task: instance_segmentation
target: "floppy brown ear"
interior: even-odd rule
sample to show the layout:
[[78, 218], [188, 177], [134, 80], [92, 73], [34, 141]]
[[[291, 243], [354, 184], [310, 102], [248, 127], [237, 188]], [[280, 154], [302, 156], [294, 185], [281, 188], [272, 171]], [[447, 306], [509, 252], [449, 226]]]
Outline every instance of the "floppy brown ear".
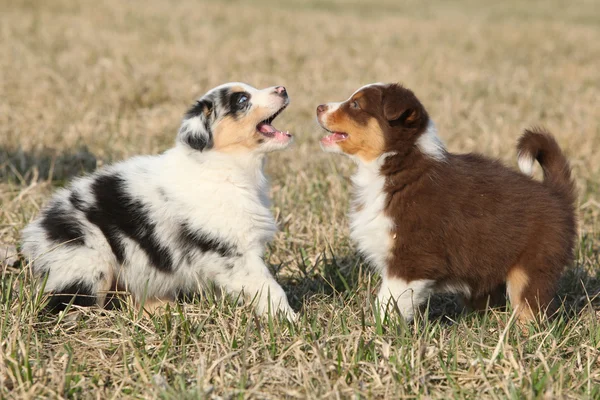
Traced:
[[403, 111], [402, 106], [398, 100], [393, 98], [388, 97], [384, 97], [383, 102], [383, 113], [385, 118], [389, 121], [393, 121], [399, 118]]
[[395, 103], [396, 107], [394, 107], [394, 101], [384, 103], [384, 115], [386, 119], [390, 122], [403, 123], [411, 123], [416, 121], [420, 118], [420, 113], [418, 109], [412, 108], [408, 108], [406, 109], [402, 108], [400, 104], [396, 104]]

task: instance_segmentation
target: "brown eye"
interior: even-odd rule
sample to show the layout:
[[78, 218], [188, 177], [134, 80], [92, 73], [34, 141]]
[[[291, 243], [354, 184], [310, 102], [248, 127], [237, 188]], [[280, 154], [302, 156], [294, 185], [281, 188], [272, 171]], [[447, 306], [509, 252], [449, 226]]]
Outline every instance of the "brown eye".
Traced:
[[351, 103], [351, 108], [356, 109], [360, 109], [360, 104], [359, 106], [358, 100], [357, 102], [356, 100]]

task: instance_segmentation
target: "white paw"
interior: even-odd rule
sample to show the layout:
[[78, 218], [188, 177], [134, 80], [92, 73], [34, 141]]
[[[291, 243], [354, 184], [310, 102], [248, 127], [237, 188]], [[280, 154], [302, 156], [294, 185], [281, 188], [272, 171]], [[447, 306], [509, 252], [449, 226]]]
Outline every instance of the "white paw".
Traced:
[[299, 314], [295, 313], [288, 305], [287, 309], [283, 310], [279, 310], [282, 312], [286, 319], [287, 319], [291, 322], [297, 322], [299, 318]]
[[259, 305], [256, 309], [257, 315], [265, 316], [269, 314], [269, 310], [271, 313], [271, 315], [276, 316], [281, 315], [290, 321], [296, 321], [299, 317], [287, 303], [287, 301], [283, 304], [280, 303], [276, 304], [272, 304], [270, 308], [269, 308], [268, 304]]
[[411, 305], [407, 307], [398, 307], [403, 304], [400, 304], [392, 298], [378, 298], [378, 305], [381, 319], [383, 320], [386, 316], [392, 316], [399, 313], [406, 322], [412, 322], [414, 315], [414, 309]]

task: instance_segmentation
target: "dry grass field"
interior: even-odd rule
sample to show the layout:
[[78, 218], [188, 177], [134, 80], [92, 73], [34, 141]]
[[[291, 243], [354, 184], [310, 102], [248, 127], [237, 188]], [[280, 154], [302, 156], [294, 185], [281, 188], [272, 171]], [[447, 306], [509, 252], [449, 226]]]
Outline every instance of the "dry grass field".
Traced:
[[[133, 155], [159, 153], [172, 145], [183, 112], [194, 99], [215, 85], [236, 79], [260, 87], [284, 84], [293, 101], [276, 125], [295, 133], [296, 143], [288, 150], [271, 156], [266, 167], [272, 180], [273, 209], [281, 229], [266, 258], [302, 318], [296, 323], [254, 317], [250, 310], [210, 295], [150, 318], [129, 307], [121, 311], [75, 310], [54, 319], [37, 314], [42, 300], [32, 291], [27, 268], [9, 265], [0, 254], [0, 398], [513, 398], [600, 399], [600, 7], [597, 0], [553, 0], [486, 2], [472, 0], [378, 1], [343, 0], [180, 1], [0, 0], [0, 244], [17, 245], [21, 228], [34, 217], [52, 191], [73, 176]], [[373, 296], [378, 282], [348, 239], [348, 178], [355, 167], [348, 159], [320, 152], [317, 140], [322, 134], [314, 119], [316, 104], [344, 99], [362, 84], [377, 81], [399, 81], [414, 89], [430, 112], [451, 152], [479, 151], [516, 167], [515, 141], [524, 128], [538, 123], [550, 128], [571, 159], [579, 190], [580, 231], [575, 263], [566, 270], [559, 293], [564, 304], [557, 319], [521, 331], [508, 312], [493, 311], [484, 315], [464, 314], [453, 297], [432, 297], [425, 315], [409, 326], [393, 317], [383, 322], [373, 314]]]

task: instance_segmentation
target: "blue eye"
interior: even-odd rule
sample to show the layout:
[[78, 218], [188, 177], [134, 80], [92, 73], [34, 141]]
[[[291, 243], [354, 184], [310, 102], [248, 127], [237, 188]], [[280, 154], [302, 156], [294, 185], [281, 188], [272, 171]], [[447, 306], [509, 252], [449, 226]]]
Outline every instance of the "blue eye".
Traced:
[[246, 95], [241, 95], [243, 96], [240, 96], [237, 102], [238, 104], [242, 104], [246, 102], [247, 102], [248, 98]]

